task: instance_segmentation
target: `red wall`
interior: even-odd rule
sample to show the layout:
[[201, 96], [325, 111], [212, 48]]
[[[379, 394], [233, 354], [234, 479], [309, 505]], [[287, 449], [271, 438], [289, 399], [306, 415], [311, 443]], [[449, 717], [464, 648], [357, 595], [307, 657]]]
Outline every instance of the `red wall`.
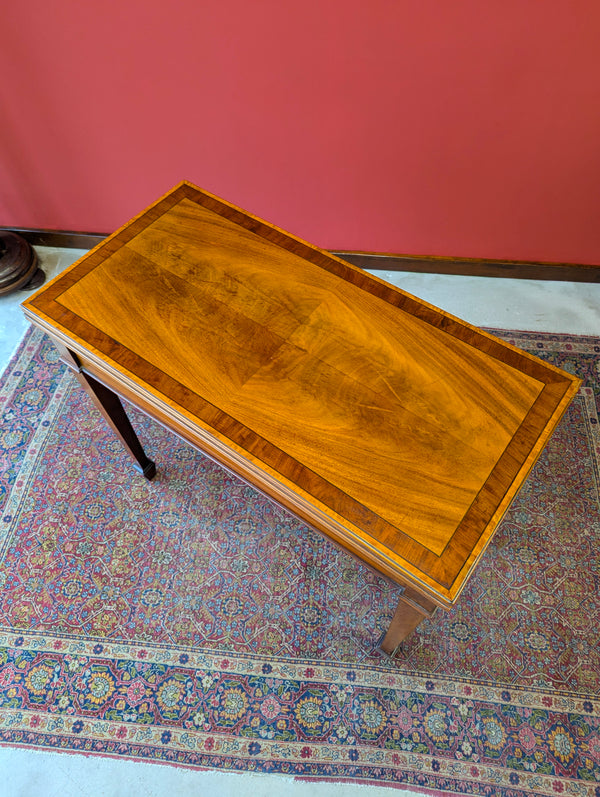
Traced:
[[3, 11], [0, 52], [0, 226], [112, 231], [181, 179], [187, 179], [323, 247], [405, 253], [600, 263], [600, 49], [600, 3], [594, 0], [235, 0], [29, 0]]

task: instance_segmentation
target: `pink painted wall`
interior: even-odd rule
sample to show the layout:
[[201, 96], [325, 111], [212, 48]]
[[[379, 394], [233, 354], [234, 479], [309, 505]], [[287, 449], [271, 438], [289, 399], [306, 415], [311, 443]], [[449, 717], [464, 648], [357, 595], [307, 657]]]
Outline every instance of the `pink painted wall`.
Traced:
[[0, 54], [0, 226], [112, 231], [181, 179], [187, 179], [323, 247], [405, 253], [600, 263], [600, 3], [594, 0], [230, 0], [31, 0], [3, 9]]

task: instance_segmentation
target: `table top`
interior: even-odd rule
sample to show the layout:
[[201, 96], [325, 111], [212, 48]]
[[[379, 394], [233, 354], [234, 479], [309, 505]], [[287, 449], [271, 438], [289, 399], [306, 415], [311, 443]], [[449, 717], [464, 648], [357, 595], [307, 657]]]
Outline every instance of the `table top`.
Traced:
[[27, 316], [82, 357], [83, 364], [113, 388], [385, 574], [413, 586], [442, 606], [451, 606], [576, 390], [579, 380], [184, 181], [24, 303]]

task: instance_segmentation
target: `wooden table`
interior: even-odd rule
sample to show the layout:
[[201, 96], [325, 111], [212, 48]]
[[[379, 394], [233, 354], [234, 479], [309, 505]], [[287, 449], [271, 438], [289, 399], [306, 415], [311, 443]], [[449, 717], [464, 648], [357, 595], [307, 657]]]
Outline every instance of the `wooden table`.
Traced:
[[452, 607], [502, 517], [578, 388], [579, 380], [184, 181], [24, 303], [25, 315], [54, 339], [66, 364], [74, 371], [148, 479], [156, 469], [143, 450], [117, 396], [121, 396], [406, 589], [381, 647], [389, 654], [435, 607]]

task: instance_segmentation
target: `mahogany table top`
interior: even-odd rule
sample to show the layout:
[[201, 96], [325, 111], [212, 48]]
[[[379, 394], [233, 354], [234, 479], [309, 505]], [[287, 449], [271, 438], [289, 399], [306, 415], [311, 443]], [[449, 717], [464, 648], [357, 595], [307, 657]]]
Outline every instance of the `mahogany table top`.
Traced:
[[85, 370], [386, 575], [414, 587], [440, 605], [451, 605], [579, 386], [579, 380], [184, 181], [24, 303], [27, 317], [77, 354]]

